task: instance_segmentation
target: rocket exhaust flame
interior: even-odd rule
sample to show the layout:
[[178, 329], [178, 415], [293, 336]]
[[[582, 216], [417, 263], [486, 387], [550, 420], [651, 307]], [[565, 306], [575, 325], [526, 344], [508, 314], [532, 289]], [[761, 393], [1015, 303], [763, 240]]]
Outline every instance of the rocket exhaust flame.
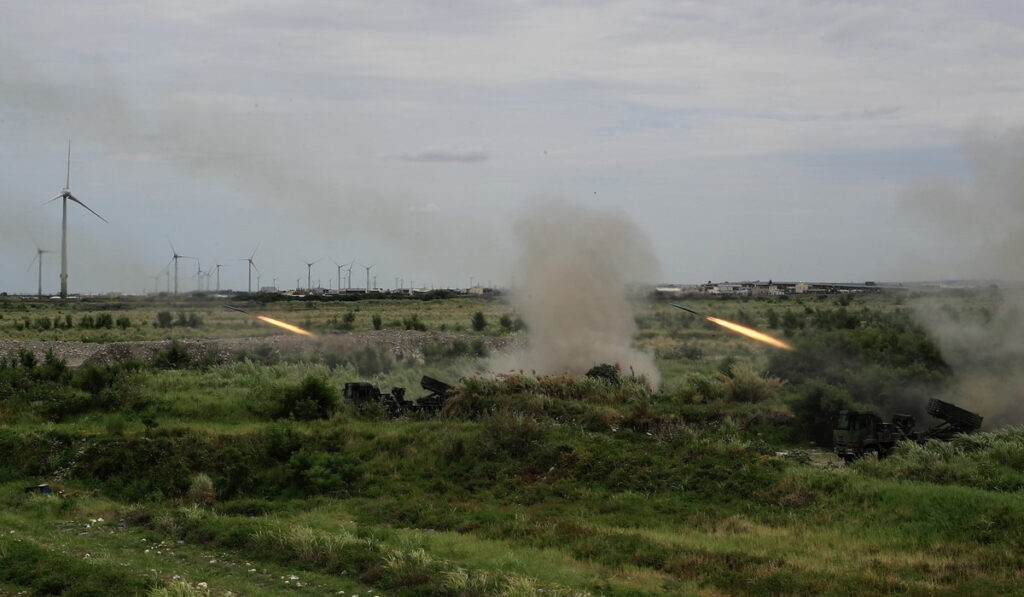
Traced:
[[699, 317], [702, 317], [711, 322], [730, 330], [748, 337], [781, 349], [794, 351], [795, 348], [783, 341], [761, 332], [726, 320], [704, 315], [691, 309], [673, 303], [669, 303], [674, 307], [688, 312]]
[[297, 334], [304, 335], [315, 339], [316, 335], [297, 326], [265, 316], [259, 315], [257, 319]]
[[728, 321], [713, 317], [707, 316], [706, 319], [720, 326], [753, 339], [763, 342], [781, 349], [793, 351], [796, 350], [792, 346], [778, 339], [753, 329]]

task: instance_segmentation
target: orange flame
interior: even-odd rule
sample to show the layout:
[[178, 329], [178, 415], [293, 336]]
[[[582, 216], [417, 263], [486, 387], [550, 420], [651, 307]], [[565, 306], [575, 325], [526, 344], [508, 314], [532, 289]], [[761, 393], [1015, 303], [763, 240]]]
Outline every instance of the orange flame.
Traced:
[[792, 351], [795, 350], [792, 346], [780, 340], [768, 335], [750, 328], [731, 322], [713, 317], [707, 316], [706, 319], [716, 324], [743, 335], [779, 348]]
[[297, 326], [265, 316], [260, 315], [256, 318], [265, 322], [279, 327], [297, 334], [304, 335], [310, 337], [316, 337], [314, 334]]

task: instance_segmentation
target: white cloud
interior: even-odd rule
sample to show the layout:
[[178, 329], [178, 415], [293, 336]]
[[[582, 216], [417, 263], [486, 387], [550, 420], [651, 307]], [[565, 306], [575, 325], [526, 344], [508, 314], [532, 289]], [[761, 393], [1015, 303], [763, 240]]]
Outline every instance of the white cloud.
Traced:
[[449, 162], [472, 163], [481, 162], [489, 159], [488, 153], [481, 149], [451, 149], [439, 147], [430, 147], [414, 153], [401, 154], [401, 159], [414, 162]]

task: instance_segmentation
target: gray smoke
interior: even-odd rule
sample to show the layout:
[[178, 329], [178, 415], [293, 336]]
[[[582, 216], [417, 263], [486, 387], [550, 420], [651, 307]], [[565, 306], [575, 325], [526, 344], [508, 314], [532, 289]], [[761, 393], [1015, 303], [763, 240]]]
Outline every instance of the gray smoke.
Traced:
[[[907, 205], [926, 222], [937, 225], [951, 246], [960, 247], [963, 278], [1022, 281], [1024, 270], [1024, 128], [997, 130], [991, 127], [977, 126], [966, 135], [963, 152], [970, 167], [970, 175], [966, 180], [938, 179], [921, 184], [908, 195]], [[986, 427], [1024, 423], [1024, 293], [1012, 290], [990, 291], [966, 298], [930, 297], [912, 302], [915, 315], [937, 342], [944, 358], [955, 374], [956, 384], [949, 399], [986, 417]]]
[[636, 328], [632, 307], [628, 299], [628, 283], [650, 281], [657, 276], [657, 264], [650, 242], [638, 227], [621, 215], [558, 202], [548, 202], [536, 206], [517, 222], [516, 231], [521, 248], [517, 270], [517, 283], [512, 296], [512, 303], [528, 326], [528, 345], [522, 352], [495, 364], [495, 370], [522, 369], [544, 374], [569, 372], [578, 375], [601, 363], [617, 364], [624, 372], [645, 376], [655, 388], [659, 382], [659, 375], [652, 357], [633, 348], [632, 341]]
[[937, 297], [917, 300], [913, 303], [915, 316], [923, 323], [937, 343], [945, 360], [952, 366], [956, 381], [948, 400], [985, 416], [985, 428], [1024, 424], [1024, 309], [1024, 298], [1019, 291], [1001, 292], [992, 290], [967, 298]]

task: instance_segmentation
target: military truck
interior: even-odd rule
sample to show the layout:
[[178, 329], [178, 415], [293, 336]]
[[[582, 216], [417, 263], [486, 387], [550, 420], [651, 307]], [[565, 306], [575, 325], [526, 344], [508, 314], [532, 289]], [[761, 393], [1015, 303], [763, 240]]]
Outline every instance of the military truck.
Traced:
[[845, 462], [850, 462], [867, 454], [875, 454], [879, 459], [887, 456], [899, 441], [914, 441], [920, 443], [932, 439], [947, 441], [957, 434], [977, 431], [981, 426], [982, 416], [938, 399], [928, 401], [927, 413], [943, 422], [923, 431], [915, 431], [915, 417], [905, 414], [894, 415], [890, 422], [886, 422], [878, 415], [871, 411], [840, 410], [833, 427], [834, 450]]
[[439, 413], [447, 400], [451, 388], [449, 384], [425, 375], [420, 380], [421, 387], [430, 393], [421, 397], [409, 399], [405, 397], [406, 389], [401, 387], [393, 387], [390, 393], [382, 392], [378, 387], [366, 382], [354, 382], [346, 383], [343, 390], [343, 397], [352, 402], [361, 410], [372, 404], [378, 404], [391, 418], [397, 418], [409, 414], [420, 413], [431, 415]]

